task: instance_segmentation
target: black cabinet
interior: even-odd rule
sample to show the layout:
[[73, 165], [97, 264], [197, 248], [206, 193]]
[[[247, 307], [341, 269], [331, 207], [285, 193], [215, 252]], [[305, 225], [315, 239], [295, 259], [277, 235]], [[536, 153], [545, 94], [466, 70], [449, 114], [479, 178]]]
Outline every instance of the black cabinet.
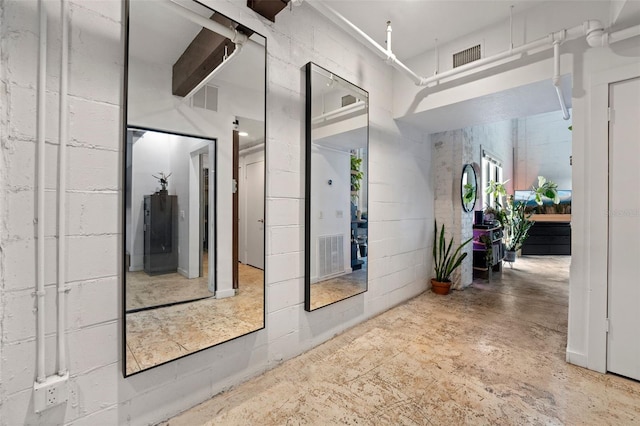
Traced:
[[161, 192], [144, 197], [144, 271], [151, 275], [176, 272], [178, 265], [178, 217], [177, 196]]
[[529, 236], [523, 245], [521, 251], [523, 255], [571, 255], [571, 229], [570, 222], [544, 222], [536, 221], [529, 231]]

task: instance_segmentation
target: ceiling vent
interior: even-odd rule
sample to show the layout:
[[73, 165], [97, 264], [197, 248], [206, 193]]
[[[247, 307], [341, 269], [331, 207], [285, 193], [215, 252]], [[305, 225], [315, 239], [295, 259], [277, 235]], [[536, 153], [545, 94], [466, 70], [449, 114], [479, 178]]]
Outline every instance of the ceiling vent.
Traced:
[[218, 88], [210, 85], [205, 85], [204, 87], [194, 94], [195, 95], [191, 98], [193, 107], [203, 108], [212, 111], [218, 111]]
[[474, 61], [481, 59], [481, 45], [479, 44], [459, 52], [453, 54], [453, 68], [456, 68]]

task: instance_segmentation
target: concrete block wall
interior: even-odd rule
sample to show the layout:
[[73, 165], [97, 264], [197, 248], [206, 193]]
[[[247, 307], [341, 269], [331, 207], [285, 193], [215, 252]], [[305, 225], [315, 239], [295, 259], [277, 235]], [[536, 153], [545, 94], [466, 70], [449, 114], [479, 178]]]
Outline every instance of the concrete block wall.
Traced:
[[[439, 224], [445, 223], [447, 238], [454, 237], [454, 246], [473, 236], [473, 212], [466, 212], [462, 209], [461, 198], [461, 180], [462, 169], [465, 164], [481, 164], [482, 150], [486, 150], [502, 160], [505, 180], [512, 179], [513, 167], [514, 124], [512, 120], [474, 126], [466, 128], [431, 134], [430, 138], [433, 143], [433, 167], [435, 171], [435, 216]], [[472, 247], [470, 243], [464, 250], [468, 255], [459, 269], [454, 272], [452, 280], [455, 284], [454, 288], [461, 289], [471, 284], [473, 278], [472, 259]], [[481, 177], [478, 173], [479, 194], [474, 210], [483, 210]], [[511, 188], [510, 182], [507, 188]]]
[[[268, 37], [266, 232], [266, 329], [126, 379], [122, 379], [122, 284], [122, 121], [123, 44], [122, 1], [71, 1], [70, 74], [70, 142], [68, 164], [67, 259], [68, 283], [66, 328], [70, 375], [69, 402], [34, 415], [32, 388], [35, 377], [35, 226], [35, 172], [36, 74], [38, 37], [36, 0], [1, 0], [0, 131], [0, 425], [31, 424], [147, 424], [161, 421], [323, 342], [342, 331], [422, 292], [431, 274], [430, 242], [433, 219], [433, 195], [431, 149], [427, 136], [392, 119], [392, 71], [381, 60], [306, 5], [281, 12], [275, 25], [252, 13], [242, 1], [221, 0], [204, 3]], [[311, 60], [370, 91], [370, 197], [369, 292], [309, 314], [303, 310], [304, 132], [303, 65]], [[55, 372], [55, 307], [56, 251], [55, 199], [57, 168], [57, 96], [59, 65], [59, 2], [50, 1], [47, 95], [47, 211], [46, 226], [47, 340], [47, 375]]]

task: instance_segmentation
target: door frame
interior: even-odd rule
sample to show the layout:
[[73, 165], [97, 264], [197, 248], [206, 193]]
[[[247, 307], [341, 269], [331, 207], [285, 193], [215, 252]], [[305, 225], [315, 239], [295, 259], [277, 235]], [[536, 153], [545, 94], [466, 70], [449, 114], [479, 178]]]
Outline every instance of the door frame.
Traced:
[[209, 182], [209, 228], [208, 255], [209, 262], [207, 282], [209, 291], [215, 294], [216, 288], [216, 263], [217, 259], [216, 252], [216, 233], [215, 225], [217, 214], [217, 207], [215, 203], [216, 181], [216, 139], [196, 145], [190, 152], [189, 182], [190, 194], [197, 193], [197, 197], [189, 197], [189, 251], [188, 278], [195, 278], [200, 276], [200, 262], [202, 249], [200, 218], [201, 171], [200, 154], [208, 154]]
[[[584, 130], [589, 132], [589, 142], [586, 147], [584, 173], [580, 175], [574, 174], [574, 181], [584, 178], [584, 185], [589, 188], [589, 193], [605, 195], [601, 197], [591, 197], [587, 200], [580, 200], [588, 207], [583, 216], [579, 215], [579, 228], [586, 230], [582, 246], [572, 243], [572, 252], [581, 257], [581, 264], [572, 263], [571, 280], [578, 280], [582, 278], [588, 297], [586, 318], [587, 324], [584, 334], [586, 353], [580, 354], [567, 349], [567, 361], [604, 373], [607, 371], [607, 328], [609, 257], [609, 230], [606, 218], [609, 202], [609, 183], [608, 179], [609, 165], [609, 128], [608, 123], [609, 85], [640, 76], [640, 64], [631, 64], [592, 74], [589, 101], [589, 123], [584, 125]], [[581, 304], [580, 300], [574, 300], [570, 298], [569, 333], [573, 332], [572, 321], [580, 321], [571, 317], [571, 304]], [[577, 269], [584, 269], [579, 277]], [[589, 197], [586, 192], [579, 197]], [[577, 131], [579, 126], [573, 126]]]

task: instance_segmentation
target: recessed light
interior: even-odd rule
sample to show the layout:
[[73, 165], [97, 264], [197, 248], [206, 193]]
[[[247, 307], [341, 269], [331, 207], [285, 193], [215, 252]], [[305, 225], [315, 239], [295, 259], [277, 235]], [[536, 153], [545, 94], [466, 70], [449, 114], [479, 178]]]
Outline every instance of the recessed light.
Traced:
[[242, 136], [245, 137], [250, 135], [246, 132], [241, 131], [240, 133], [239, 131], [239, 136]]

